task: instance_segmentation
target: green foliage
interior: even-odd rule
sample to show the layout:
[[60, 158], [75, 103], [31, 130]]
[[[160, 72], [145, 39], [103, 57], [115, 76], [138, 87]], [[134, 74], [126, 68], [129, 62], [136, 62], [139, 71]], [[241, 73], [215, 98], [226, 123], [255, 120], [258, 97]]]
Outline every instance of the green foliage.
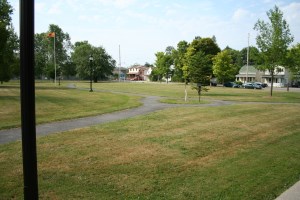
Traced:
[[289, 69], [292, 72], [293, 76], [292, 78], [296, 79], [298, 77], [299, 80], [300, 70], [300, 43], [298, 43], [298, 44], [292, 47], [288, 52], [286, 65]]
[[51, 53], [53, 51], [52, 49], [50, 53], [50, 49], [48, 48], [50, 41], [46, 38], [46, 34], [44, 33], [36, 33], [35, 36], [35, 47], [34, 45], [35, 51], [35, 74], [36, 78], [42, 78], [42, 76], [47, 76], [47, 65], [50, 61], [53, 65], [53, 63], [54, 62], [49, 60]]
[[[108, 78], [112, 73], [113, 69], [115, 68], [116, 62], [111, 56], [107, 54], [106, 50], [102, 47], [95, 47], [90, 44], [86, 41], [82, 42], [78, 42], [75, 44], [74, 51], [71, 57], [75, 65], [76, 65], [77, 73], [81, 78], [88, 79], [90, 78], [91, 70], [93, 70], [93, 79], [95, 83], [99, 80], [104, 80]], [[89, 56], [92, 55], [94, 60], [91, 64], [89, 61]]]
[[13, 10], [11, 6], [7, 1], [8, 0], [0, 0], [0, 82], [2, 83], [10, 80], [13, 75], [18, 76], [18, 74], [19, 70], [15, 67], [17, 66], [18, 60], [16, 53], [18, 49], [19, 45], [18, 37], [14, 31], [11, 21], [11, 17], [10, 16], [13, 12]]
[[182, 82], [186, 80], [188, 77], [187, 78], [187, 73], [185, 72], [184, 71], [185, 62], [185, 55], [187, 51], [188, 46], [189, 46], [188, 42], [184, 41], [180, 41], [177, 45], [177, 49], [176, 49], [173, 51], [174, 65], [175, 66], [174, 71], [174, 81]]
[[218, 79], [220, 81], [224, 84], [224, 82], [230, 80], [234, 79], [235, 76], [237, 72], [237, 68], [236, 65], [233, 64], [233, 61], [229, 51], [228, 50], [224, 50], [216, 55], [213, 59], [213, 72], [214, 74]]
[[171, 47], [167, 47], [166, 52], [158, 52], [155, 54], [156, 58], [155, 65], [156, 67], [154, 71], [156, 72], [154, 72], [159, 78], [157, 79], [161, 79], [163, 76], [167, 78], [171, 72], [171, 70], [170, 68], [173, 63], [172, 50], [175, 48]]
[[[263, 64], [263, 61], [261, 55], [259, 51], [256, 47], [252, 46], [250, 46], [249, 49], [249, 58], [248, 56], [249, 61], [249, 65], [259, 66]], [[243, 48], [240, 52], [242, 58], [242, 62], [240, 66], [242, 66], [246, 64], [247, 62], [247, 47]]]
[[283, 17], [283, 14], [277, 6], [275, 6], [274, 9], [270, 9], [267, 13], [270, 23], [267, 23], [261, 20], [257, 21], [254, 27], [259, 33], [256, 38], [256, 42], [259, 49], [260, 49], [263, 61], [263, 66], [262, 64], [261, 69], [268, 70], [271, 75], [271, 97], [273, 90], [273, 82], [275, 69], [280, 65], [284, 65], [287, 56], [287, 52], [288, 46], [293, 42], [293, 37], [290, 32], [289, 26], [286, 21]]
[[[69, 75], [70, 70], [65, 69], [66, 64], [70, 61], [69, 52], [72, 48], [71, 40], [69, 34], [64, 32], [58, 25], [50, 24], [47, 32], [35, 34], [35, 74], [36, 78], [41, 78], [44, 76], [54, 79], [55, 75], [54, 56], [55, 58], [56, 69], [60, 68], [65, 76], [73, 75], [72, 70]], [[48, 33], [52, 32], [56, 33], [55, 34], [55, 38], [51, 37], [47, 37]], [[54, 54], [54, 44], [55, 45], [55, 56]]]

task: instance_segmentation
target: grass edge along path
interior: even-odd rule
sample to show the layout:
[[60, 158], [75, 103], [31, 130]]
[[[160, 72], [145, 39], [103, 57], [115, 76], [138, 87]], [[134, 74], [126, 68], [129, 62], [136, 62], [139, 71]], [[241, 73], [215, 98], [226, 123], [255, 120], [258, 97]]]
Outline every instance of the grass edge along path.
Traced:
[[[51, 135], [38, 139], [39, 180], [41, 199], [80, 199], [84, 198], [93, 199], [218, 199], [273, 199], [294, 183], [299, 180], [300, 170], [300, 133], [300, 115], [297, 109], [297, 105], [267, 105], [233, 105], [220, 107], [198, 108], [172, 108], [125, 120], [57, 134]], [[21, 157], [20, 142], [0, 146], [0, 166], [1, 178], [0, 189], [3, 198], [21, 198], [22, 193], [21, 172]]]
[[[36, 87], [36, 120], [37, 124], [40, 124], [48, 122], [59, 121], [83, 117], [92, 116], [123, 110], [140, 106], [141, 104], [139, 96], [135, 95], [117, 94], [106, 92], [91, 92], [74, 89], [46, 87], [48, 88], [42, 88]], [[0, 87], [1, 90], [0, 97], [1, 102], [0, 107], [1, 112], [0, 119], [0, 130], [5, 129], [19, 127], [20, 125], [20, 93], [18, 87]]]

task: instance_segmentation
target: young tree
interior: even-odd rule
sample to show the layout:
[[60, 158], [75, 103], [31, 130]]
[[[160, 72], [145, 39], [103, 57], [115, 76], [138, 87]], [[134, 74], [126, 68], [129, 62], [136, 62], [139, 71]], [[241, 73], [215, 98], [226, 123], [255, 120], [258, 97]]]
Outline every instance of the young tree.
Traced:
[[189, 46], [188, 46], [186, 54], [185, 52], [184, 64], [185, 68], [184, 70], [189, 80], [195, 84], [201, 85], [201, 88], [200, 93], [198, 89], [198, 94], [201, 95], [201, 89], [206, 90], [205, 86], [209, 85], [211, 77], [212, 77], [212, 58], [221, 50], [212, 38], [206, 38], [196, 37]]
[[256, 38], [256, 42], [259, 49], [260, 49], [263, 61], [263, 66], [262, 64], [261, 69], [270, 71], [271, 76], [271, 91], [270, 95], [272, 96], [273, 92], [273, 84], [274, 74], [277, 67], [285, 64], [285, 58], [286, 60], [288, 46], [292, 43], [293, 37], [290, 32], [289, 26], [286, 21], [283, 17], [283, 14], [277, 6], [275, 6], [274, 9], [270, 9], [267, 13], [270, 23], [267, 23], [261, 20], [257, 21], [254, 27], [254, 30], [257, 30], [259, 33]]
[[233, 60], [228, 50], [224, 50], [216, 55], [213, 59], [213, 71], [214, 75], [218, 78], [218, 80], [222, 81], [223, 86], [224, 84], [224, 82], [231, 79], [236, 75], [237, 71], [236, 67], [233, 63]]

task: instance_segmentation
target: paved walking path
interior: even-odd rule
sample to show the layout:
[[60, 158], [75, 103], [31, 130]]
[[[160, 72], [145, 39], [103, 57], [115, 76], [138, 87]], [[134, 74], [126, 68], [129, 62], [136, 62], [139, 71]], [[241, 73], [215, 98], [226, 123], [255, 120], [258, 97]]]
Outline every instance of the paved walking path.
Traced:
[[[147, 96], [142, 99], [143, 105], [139, 107], [115, 112], [96, 116], [87, 117], [49, 123], [37, 125], [36, 130], [37, 137], [47, 135], [53, 133], [61, 132], [83, 127], [115, 121], [133, 117], [135, 116], [142, 115], [159, 110], [167, 108], [183, 106], [189, 107], [194, 106], [201, 107], [216, 106], [227, 105], [232, 104], [232, 102], [226, 101], [214, 101], [213, 103], [209, 104], [188, 105], [184, 104], [168, 104], [159, 102], [159, 97], [151, 96]], [[13, 129], [0, 130], [0, 144], [3, 144], [19, 140], [21, 140], [21, 128], [15, 128]]]
[[[248, 104], [252, 102], [242, 102], [220, 101], [216, 100], [209, 104], [188, 105], [176, 104], [167, 104], [159, 102], [159, 97], [151, 96], [145, 96], [142, 100], [143, 105], [139, 107], [101, 115], [81, 118], [50, 123], [37, 125], [36, 130], [37, 137], [47, 135], [53, 133], [61, 132], [79, 128], [87, 127], [93, 125], [106, 123], [133, 117], [135, 116], [142, 115], [159, 110], [174, 107], [190, 107], [194, 106], [199, 107], [203, 107], [218, 106], [236, 104]], [[0, 130], [0, 145], [16, 141], [21, 140], [21, 128], [13, 128], [15, 129]], [[277, 200], [300, 200], [300, 181], [299, 181], [276, 199]], [[254, 103], [260, 103], [259, 101]]]
[[300, 181], [299, 181], [290, 188], [283, 193], [277, 198], [274, 200], [300, 200]]

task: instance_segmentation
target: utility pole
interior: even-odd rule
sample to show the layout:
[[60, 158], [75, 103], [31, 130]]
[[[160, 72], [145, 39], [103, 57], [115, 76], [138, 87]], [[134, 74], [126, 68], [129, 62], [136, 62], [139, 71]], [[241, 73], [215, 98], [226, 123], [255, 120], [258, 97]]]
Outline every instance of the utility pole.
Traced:
[[247, 54], [247, 62], [246, 75], [246, 82], [248, 82], [248, 74], [249, 60], [249, 43], [250, 33], [248, 33], [248, 41]]
[[121, 76], [120, 72], [121, 74], [121, 57], [120, 48], [120, 44], [119, 46], [119, 83], [121, 80], [120, 81], [121, 77], [120, 76]]

